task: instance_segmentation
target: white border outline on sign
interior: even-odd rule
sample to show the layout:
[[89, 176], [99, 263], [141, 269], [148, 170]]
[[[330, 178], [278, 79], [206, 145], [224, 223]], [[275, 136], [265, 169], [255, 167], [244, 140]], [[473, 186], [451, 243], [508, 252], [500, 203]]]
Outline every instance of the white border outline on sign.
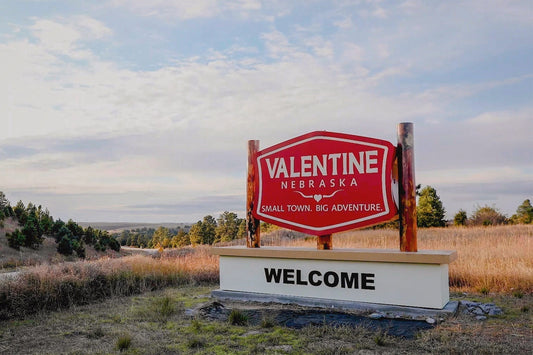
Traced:
[[[387, 157], [390, 149], [386, 146], [378, 144], [343, 138], [324, 136], [313, 136], [305, 139], [277, 149], [257, 157], [258, 172], [259, 178], [259, 188], [257, 212], [257, 215], [281, 222], [286, 224], [317, 231], [341, 227], [361, 222], [385, 215], [389, 214], [389, 207], [387, 199], [386, 180], [386, 169]], [[384, 150], [382, 173], [382, 188], [385, 211], [358, 219], [333, 225], [329, 225], [324, 227], [315, 227], [301, 224], [289, 221], [276, 217], [260, 212], [260, 209], [262, 201], [262, 173], [261, 162], [260, 160], [280, 151], [317, 139], [320, 139], [338, 141], [363, 145], [379, 148]]]

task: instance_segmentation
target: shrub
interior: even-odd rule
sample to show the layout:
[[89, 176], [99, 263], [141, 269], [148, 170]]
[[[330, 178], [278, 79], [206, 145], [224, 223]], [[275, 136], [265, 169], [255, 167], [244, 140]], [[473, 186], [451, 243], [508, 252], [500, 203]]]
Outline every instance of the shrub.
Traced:
[[247, 315], [240, 311], [236, 309], [233, 309], [229, 315], [228, 319], [230, 324], [233, 325], [238, 325], [243, 326], [247, 324], [248, 320], [248, 319]]
[[120, 351], [124, 351], [128, 349], [131, 345], [132, 339], [131, 335], [127, 334], [124, 334], [118, 338], [116, 346], [116, 349]]
[[[209, 254], [207, 248], [197, 248], [191, 253], [171, 258], [167, 257], [156, 259], [146, 256], [130, 256], [118, 259], [101, 259], [97, 261], [81, 261], [56, 265], [42, 265], [27, 269], [18, 279], [3, 281], [0, 285], [0, 320], [19, 317], [45, 310], [56, 310], [68, 307], [74, 304], [85, 304], [113, 296], [126, 296], [159, 289], [169, 286], [177, 286], [187, 284], [212, 284], [218, 281], [218, 265], [216, 256]], [[157, 318], [183, 309], [183, 304], [163, 299], [163, 302], [153, 305], [157, 307]]]
[[206, 341], [204, 338], [196, 336], [192, 336], [187, 342], [187, 344], [188, 348], [193, 349], [198, 349], [203, 347], [206, 345]]
[[73, 251], [72, 242], [69, 238], [65, 236], [66, 237], [62, 237], [58, 244], [57, 249], [57, 250], [60, 254], [67, 255], [72, 255]]
[[8, 241], [8, 245], [12, 248], [19, 250], [21, 246], [25, 245], [25, 235], [18, 229], [11, 233], [6, 233], [6, 237]]
[[466, 211], [460, 209], [454, 217], [454, 225], [458, 226], [462, 226], [466, 225], [468, 219]]
[[496, 208], [487, 206], [478, 207], [471, 217], [469, 222], [473, 225], [483, 226], [496, 225], [506, 224], [507, 220], [506, 216], [499, 212]]

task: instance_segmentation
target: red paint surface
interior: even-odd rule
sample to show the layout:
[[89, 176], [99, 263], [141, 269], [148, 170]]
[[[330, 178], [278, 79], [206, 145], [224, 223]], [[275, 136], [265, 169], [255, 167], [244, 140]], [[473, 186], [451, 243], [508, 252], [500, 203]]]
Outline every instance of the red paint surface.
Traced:
[[391, 186], [391, 172], [395, 154], [395, 147], [389, 142], [377, 139], [337, 133], [318, 131], [294, 138], [258, 152], [256, 156], [256, 192], [253, 212], [257, 219], [313, 235], [323, 235], [376, 224], [391, 220], [398, 214], [392, 195]]

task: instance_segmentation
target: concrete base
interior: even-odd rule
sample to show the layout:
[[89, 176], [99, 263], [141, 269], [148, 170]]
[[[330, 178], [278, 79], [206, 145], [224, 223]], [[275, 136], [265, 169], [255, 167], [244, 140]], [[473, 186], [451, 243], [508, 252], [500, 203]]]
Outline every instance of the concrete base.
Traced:
[[288, 297], [320, 299], [326, 299], [330, 302], [361, 303], [373, 303], [385, 305], [424, 308], [443, 309], [449, 301], [448, 264], [456, 258], [455, 251], [422, 251], [410, 253], [392, 250], [355, 249], [321, 250], [305, 248], [283, 248], [271, 247], [259, 248], [225, 247], [212, 249], [213, 253], [220, 256], [220, 289], [226, 291], [271, 295], [275, 297]]
[[388, 318], [422, 319], [428, 317], [439, 317], [452, 315], [456, 313], [459, 305], [459, 301], [451, 301], [446, 304], [444, 308], [440, 309], [400, 306], [371, 303], [324, 299], [317, 298], [268, 294], [247, 292], [219, 290], [212, 291], [212, 297], [220, 300], [242, 302], [273, 303], [277, 304], [290, 305], [348, 311], [356, 311], [368, 313], [377, 312]]

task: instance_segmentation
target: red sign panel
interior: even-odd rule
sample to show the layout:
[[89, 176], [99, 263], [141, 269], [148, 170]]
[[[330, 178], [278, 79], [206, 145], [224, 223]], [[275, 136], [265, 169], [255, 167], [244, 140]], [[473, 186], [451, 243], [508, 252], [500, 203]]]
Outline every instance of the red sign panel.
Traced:
[[255, 175], [257, 180], [253, 215], [258, 219], [291, 229], [314, 235], [325, 235], [346, 230], [377, 224], [391, 220], [396, 216], [397, 210], [393, 198], [391, 185], [392, 177], [392, 167], [395, 156], [395, 148], [391, 143], [382, 140], [332, 132], [318, 131], [294, 138], [258, 152], [255, 159]]

